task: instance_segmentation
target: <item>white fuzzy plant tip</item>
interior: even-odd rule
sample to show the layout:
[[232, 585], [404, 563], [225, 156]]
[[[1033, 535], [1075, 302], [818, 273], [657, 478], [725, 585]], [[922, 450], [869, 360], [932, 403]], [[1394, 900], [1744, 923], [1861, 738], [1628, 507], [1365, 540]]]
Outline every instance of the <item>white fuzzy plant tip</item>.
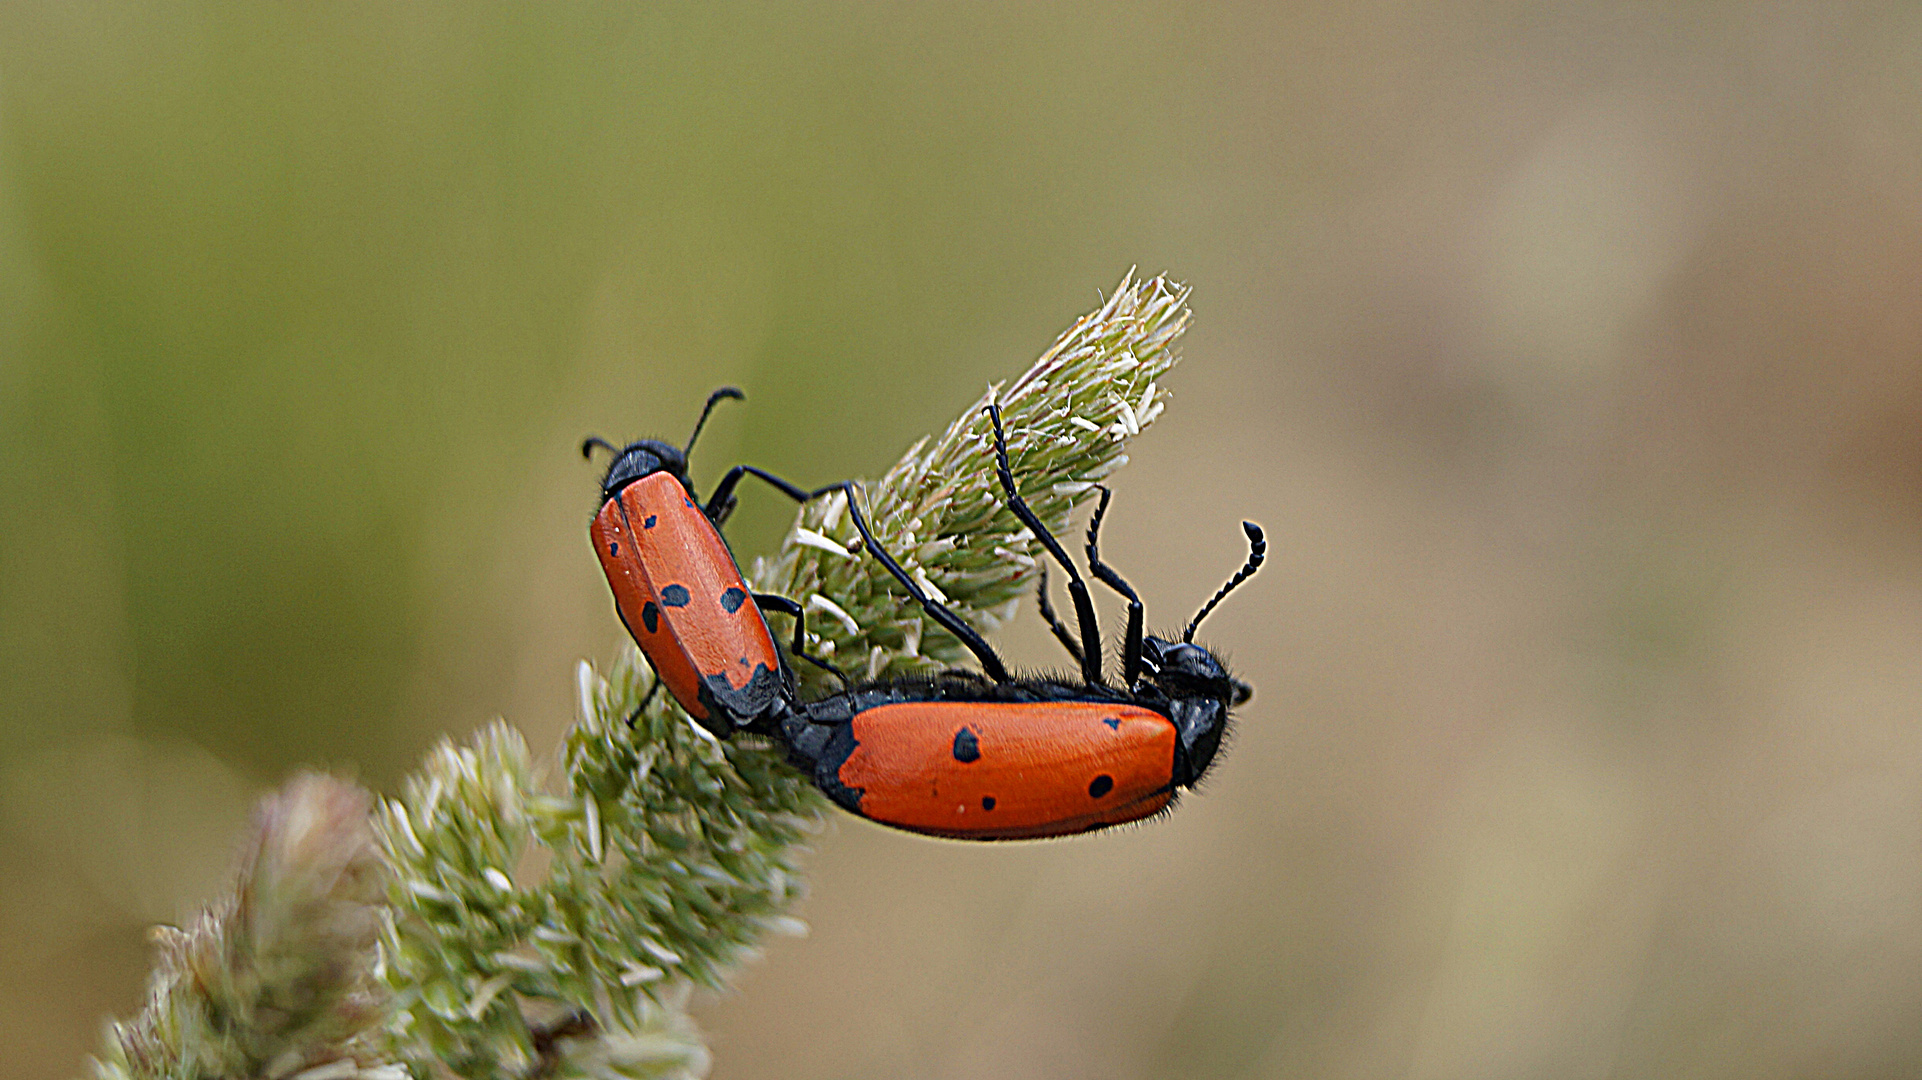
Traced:
[[[1008, 621], [1035, 583], [1040, 543], [1006, 508], [995, 474], [991, 427], [983, 408], [992, 400], [1001, 407], [1014, 478], [1023, 497], [1050, 531], [1063, 531], [1074, 508], [1127, 460], [1126, 445], [1157, 419], [1169, 394], [1160, 381], [1178, 360], [1176, 344], [1189, 323], [1188, 288], [1162, 276], [1140, 281], [1130, 272], [1100, 308], [1076, 321], [1026, 372], [1008, 384], [992, 386], [939, 436], [917, 441], [877, 483], [865, 485], [868, 516], [878, 539], [922, 588], [978, 630], [989, 631]], [[927, 618], [875, 560], [858, 551], [858, 535], [837, 492], [803, 507], [777, 558], [756, 560], [749, 578], [757, 590], [793, 597], [807, 605], [812, 649], [856, 679], [920, 673], [952, 666], [966, 655], [958, 641]], [[796, 670], [811, 695], [836, 689], [833, 680], [804, 663]]]
[[145, 1010], [131, 1022], [111, 1025], [106, 1054], [94, 1063], [95, 1076], [105, 1080], [213, 1080], [228, 1077], [323, 1077], [336, 1080], [404, 1080], [405, 1072], [388, 1058], [385, 1035], [389, 1001], [375, 971], [385, 875], [369, 829], [370, 795], [352, 784], [317, 774], [303, 774], [260, 803], [233, 889], [184, 929], [161, 927], [152, 933], [159, 952]]
[[800, 779], [765, 754], [720, 745], [676, 713], [638, 711], [646, 681], [630, 655], [605, 680], [583, 663], [578, 674], [582, 715], [562, 746], [559, 791], [537, 780], [526, 745], [515, 730], [499, 722], [464, 742], [444, 742], [378, 817], [379, 840], [394, 872], [389, 894], [392, 915], [383, 938], [384, 974], [397, 1005], [393, 1026], [397, 1054], [417, 1077], [499, 1078], [566, 1077], [694, 1078], [706, 1073], [708, 1054], [684, 1007], [691, 986], [717, 987], [767, 931], [789, 924], [785, 911], [798, 894], [798, 842], [815, 821], [813, 797]]

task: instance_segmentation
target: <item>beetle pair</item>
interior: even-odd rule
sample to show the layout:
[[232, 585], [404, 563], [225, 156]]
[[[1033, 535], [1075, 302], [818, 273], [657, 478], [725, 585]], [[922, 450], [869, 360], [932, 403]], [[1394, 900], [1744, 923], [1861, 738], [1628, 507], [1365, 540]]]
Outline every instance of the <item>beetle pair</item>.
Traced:
[[[1261, 566], [1267, 548], [1259, 526], [1243, 522], [1251, 550], [1247, 562], [1189, 622], [1179, 642], [1143, 635], [1143, 604], [1131, 587], [1098, 556], [1098, 536], [1111, 494], [1104, 486], [1089, 528], [1086, 551], [1090, 573], [1129, 603], [1118, 687], [1106, 682], [1098, 624], [1087, 585], [1063, 548], [1016, 491], [999, 410], [990, 404], [998, 479], [1008, 506], [1066, 573], [1080, 636], [1070, 633], [1047, 604], [1045, 565], [1038, 593], [1043, 617], [1080, 668], [1081, 679], [1015, 678], [981, 636], [918, 585], [875, 539], [849, 481], [807, 491], [754, 467], [736, 465], [700, 506], [687, 475], [687, 454], [716, 403], [741, 393], [726, 387], [710, 396], [685, 450], [653, 439], [620, 448], [589, 438], [582, 452], [601, 446], [615, 453], [602, 485], [603, 504], [590, 530], [622, 619], [668, 689], [696, 721], [722, 738], [743, 730], [777, 738], [818, 787], [845, 809], [882, 824], [943, 837], [984, 840], [1060, 836], [1142, 819], [1161, 811], [1208, 769], [1226, 729], [1230, 711], [1252, 692], [1191, 638], [1203, 617]], [[746, 475], [761, 479], [800, 502], [840, 490], [867, 549], [925, 612], [978, 658], [982, 674], [961, 671], [856, 685], [818, 700], [802, 702], [761, 612], [776, 611], [796, 619], [790, 653], [827, 668], [805, 652], [804, 609], [791, 599], [750, 593], [718, 529], [734, 506], [734, 489]]]

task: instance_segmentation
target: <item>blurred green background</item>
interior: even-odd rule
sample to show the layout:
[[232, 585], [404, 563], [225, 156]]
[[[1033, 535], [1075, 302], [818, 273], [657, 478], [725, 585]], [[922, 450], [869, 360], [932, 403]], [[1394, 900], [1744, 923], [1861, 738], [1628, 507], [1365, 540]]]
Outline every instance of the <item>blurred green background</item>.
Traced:
[[[1215, 780], [1171, 819], [1102, 838], [990, 848], [931, 842], [839, 819], [816, 845], [808, 940], [776, 942], [730, 996], [701, 1004], [722, 1077], [1884, 1077], [1922, 1073], [1922, 56], [1922, 14], [1900, 4], [648, 5], [17, 3], [0, 12], [0, 1035], [9, 1077], [77, 1075], [103, 1016], [139, 1005], [148, 923], [180, 919], [217, 889], [252, 798], [305, 763], [391, 786], [432, 740], [505, 714], [547, 747], [570, 720], [573, 661], [611, 658], [623, 638], [584, 534], [597, 489], [580, 437], [684, 436], [705, 391], [734, 381], [751, 397], [717, 417], [694, 462], [701, 485], [742, 459], [811, 483], [870, 474], [1034, 356], [1133, 264], [1193, 282], [1196, 319], [1168, 413], [1122, 474], [1106, 545], [1163, 625], [1178, 624], [1240, 559], [1239, 519], [1267, 525], [1275, 557], [1207, 628], [1259, 691]], [[791, 508], [752, 494], [729, 531], [744, 559], [774, 543]], [[1056, 661], [1028, 615], [1006, 640], [1030, 664]]]

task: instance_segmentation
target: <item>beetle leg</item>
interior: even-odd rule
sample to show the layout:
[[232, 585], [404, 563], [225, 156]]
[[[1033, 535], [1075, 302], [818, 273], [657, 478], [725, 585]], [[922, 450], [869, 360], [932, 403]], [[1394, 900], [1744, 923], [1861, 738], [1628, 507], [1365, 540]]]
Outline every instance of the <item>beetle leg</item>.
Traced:
[[628, 727], [633, 728], [650, 702], [663, 685], [663, 681], [657, 671], [654, 681], [639, 703], [627, 719]]
[[987, 676], [995, 682], [1012, 681], [1004, 663], [980, 635], [946, 607], [932, 600], [876, 540], [855, 496], [857, 485], [850, 481], [844, 481], [815, 492], [816, 496], [834, 490], [842, 490], [847, 494], [850, 516], [869, 551], [937, 624], [954, 636], [977, 658]]
[[718, 525], [726, 510], [731, 509], [734, 489], [743, 477], [751, 475], [762, 480], [796, 501], [804, 503], [830, 489], [811, 493], [783, 479], [753, 466], [736, 465], [727, 472], [711, 494], [704, 510], [705, 514]]
[[1044, 562], [1039, 565], [1039, 578], [1037, 588], [1037, 597], [1039, 612], [1047, 623], [1052, 633], [1070, 654], [1078, 666], [1083, 662], [1083, 654], [1078, 641], [1057, 616], [1050, 601], [1048, 593], [1047, 564]]
[[759, 609], [789, 615], [794, 619], [794, 637], [790, 649], [791, 654], [807, 661], [837, 678], [845, 689], [851, 686], [850, 680], [837, 666], [805, 651], [805, 637], [806, 629], [804, 609], [802, 605], [786, 597], [758, 593], [752, 595]]
[[989, 413], [993, 426], [997, 475], [1003, 488], [1009, 508], [1032, 532], [1069, 575], [1068, 589], [1078, 617], [1082, 646], [1081, 667], [1084, 682], [1092, 686], [1102, 686], [1101, 642], [1098, 623], [1087, 586], [1059, 543], [1027, 505], [1016, 489], [1007, 453], [1005, 435], [998, 406], [991, 402], [984, 409]]
[[1123, 687], [1132, 689], [1142, 668], [1144, 611], [1142, 603], [1135, 591], [1111, 568], [1100, 560], [1097, 547], [1099, 531], [1112, 494], [1105, 485], [1096, 485], [1101, 494], [1089, 526], [1086, 549], [1090, 569], [1096, 578], [1128, 600], [1128, 618], [1123, 647]]

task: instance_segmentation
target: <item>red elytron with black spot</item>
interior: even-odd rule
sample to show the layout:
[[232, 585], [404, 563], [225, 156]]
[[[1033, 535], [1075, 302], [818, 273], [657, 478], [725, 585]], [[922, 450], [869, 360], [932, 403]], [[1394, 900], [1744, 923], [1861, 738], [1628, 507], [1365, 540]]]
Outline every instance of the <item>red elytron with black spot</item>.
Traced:
[[795, 618], [794, 654], [821, 664], [802, 652], [805, 631], [801, 606], [783, 597], [751, 594], [719, 529], [735, 505], [734, 488], [745, 475], [760, 478], [796, 500], [804, 502], [815, 495], [753, 467], [736, 465], [724, 476], [703, 508], [696, 503], [687, 468], [687, 456], [713, 408], [721, 399], [742, 399], [740, 390], [726, 386], [710, 395], [685, 449], [657, 440], [641, 440], [619, 449], [596, 437], [583, 442], [584, 456], [598, 446], [614, 454], [602, 484], [602, 505], [589, 531], [612, 590], [619, 615], [658, 676], [650, 695], [664, 683], [689, 715], [723, 738], [739, 728], [770, 725], [789, 712], [794, 689], [793, 675], [771, 636], [762, 609], [782, 612]]
[[1065, 552], [1016, 492], [998, 410], [992, 406], [998, 476], [1010, 508], [1066, 570], [1080, 628], [1079, 641], [1060, 623], [1047, 603], [1045, 574], [1039, 592], [1043, 617], [1081, 667], [1081, 679], [1015, 679], [983, 639], [949, 610], [932, 600], [875, 540], [849, 488], [850, 513], [869, 550], [935, 621], [952, 633], [980, 660], [985, 676], [966, 672], [864, 685], [794, 708], [777, 726], [791, 758], [839, 805], [870, 820], [914, 832], [959, 839], [990, 840], [1062, 836], [1142, 819], [1168, 809], [1180, 790], [1194, 785], [1212, 763], [1229, 721], [1229, 710], [1249, 699], [1252, 689], [1229, 675], [1214, 655], [1191, 641], [1202, 618], [1264, 562], [1266, 545], [1259, 526], [1243, 522], [1251, 552], [1245, 565], [1195, 616], [1177, 642], [1143, 635], [1143, 606], [1132, 588], [1099, 558], [1096, 541], [1111, 493], [1104, 487], [1089, 529], [1086, 549], [1091, 573], [1129, 602], [1120, 686], [1103, 679], [1099, 630], [1088, 589]]

